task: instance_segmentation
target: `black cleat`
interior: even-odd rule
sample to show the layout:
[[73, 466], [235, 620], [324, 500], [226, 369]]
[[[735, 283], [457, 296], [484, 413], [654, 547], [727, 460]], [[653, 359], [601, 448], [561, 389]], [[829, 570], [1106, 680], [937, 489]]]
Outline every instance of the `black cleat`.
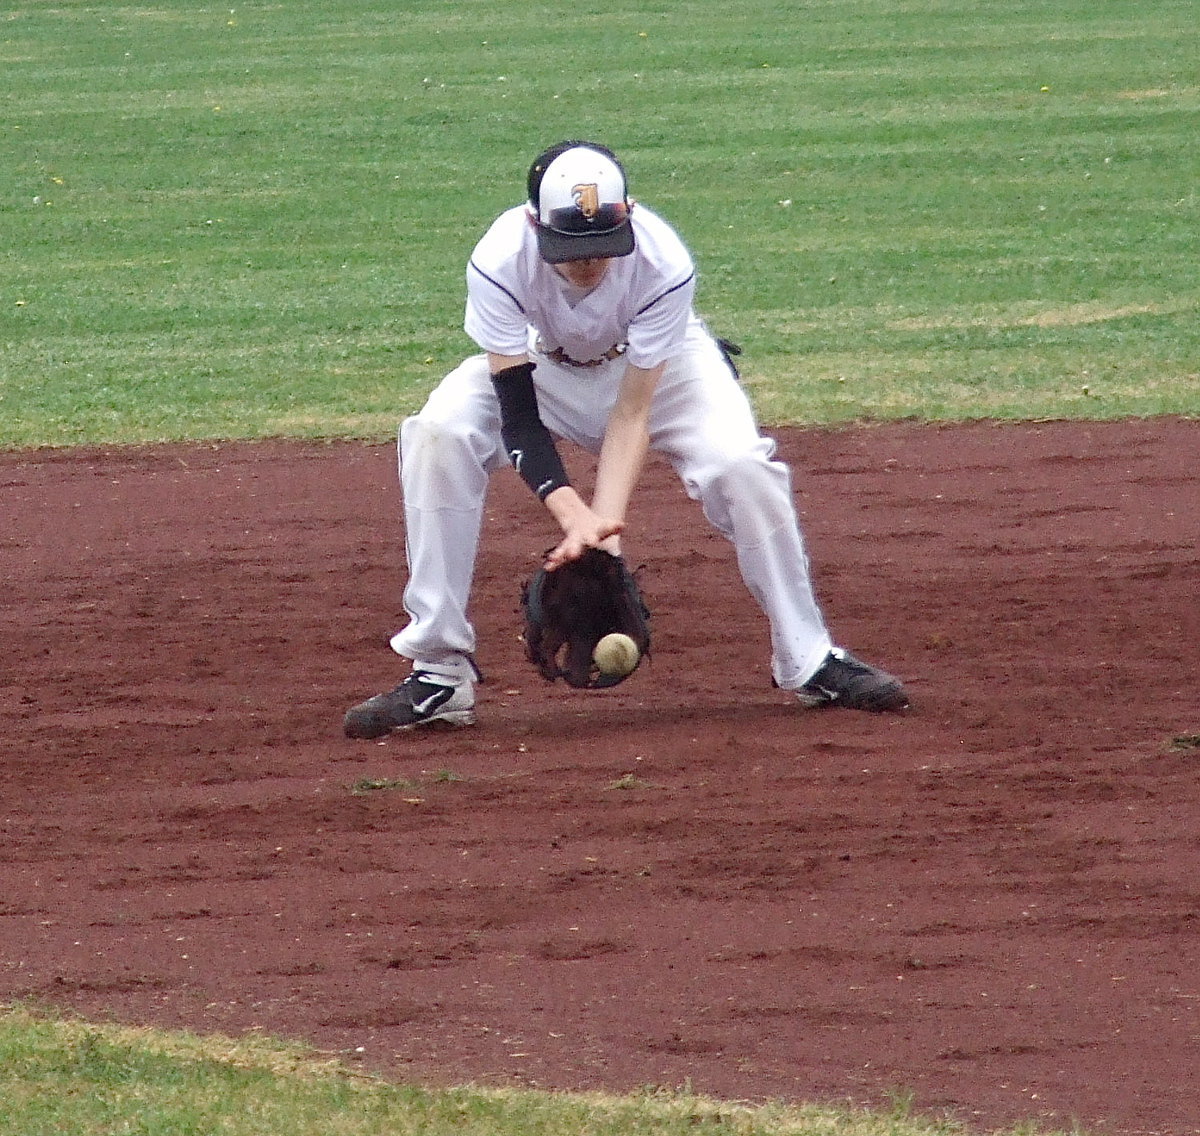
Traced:
[[835, 707], [876, 712], [902, 711], [909, 707], [909, 699], [900, 680], [859, 660], [849, 653], [839, 648], [834, 648], [814, 676], [795, 692], [802, 703], [808, 708]]
[[349, 738], [370, 739], [382, 737], [393, 731], [437, 723], [453, 726], [469, 726], [475, 723], [473, 683], [467, 679], [457, 679], [429, 671], [416, 670], [394, 690], [376, 695], [352, 707], [344, 717], [344, 732]]

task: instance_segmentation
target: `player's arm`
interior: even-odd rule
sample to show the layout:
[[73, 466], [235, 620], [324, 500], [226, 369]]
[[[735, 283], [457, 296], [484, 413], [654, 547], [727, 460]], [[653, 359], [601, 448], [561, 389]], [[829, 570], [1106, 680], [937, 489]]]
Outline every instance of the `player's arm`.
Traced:
[[488, 352], [489, 367], [500, 410], [502, 439], [511, 462], [518, 473], [538, 498], [543, 502], [557, 490], [569, 488], [569, 481], [553, 438], [541, 419], [533, 379], [534, 365], [526, 355], [503, 355]]
[[512, 356], [488, 353], [489, 366], [500, 406], [502, 439], [514, 468], [554, 517], [563, 531], [563, 539], [547, 560], [547, 567], [552, 568], [581, 555], [586, 548], [597, 546], [620, 531], [621, 523], [600, 515], [585, 503], [570, 483], [553, 438], [539, 416], [533, 378], [533, 365], [526, 355]]
[[[629, 364], [626, 369], [617, 400], [609, 419], [599, 458], [592, 508], [599, 514], [617, 519], [624, 524], [629, 503], [641, 473], [649, 446], [649, 420], [653, 396], [666, 364], [645, 368]], [[615, 537], [604, 546], [614, 553], [619, 552], [619, 543]]]
[[663, 370], [663, 365], [648, 369], [629, 364], [626, 368], [616, 402], [607, 425], [598, 463], [595, 489], [590, 509], [578, 497], [572, 502], [565, 496], [547, 504], [559, 519], [564, 531], [564, 539], [547, 557], [546, 566], [551, 569], [581, 556], [587, 547], [598, 547], [620, 555], [619, 533], [624, 529], [627, 508], [644, 463], [649, 444], [649, 416], [653, 394]]

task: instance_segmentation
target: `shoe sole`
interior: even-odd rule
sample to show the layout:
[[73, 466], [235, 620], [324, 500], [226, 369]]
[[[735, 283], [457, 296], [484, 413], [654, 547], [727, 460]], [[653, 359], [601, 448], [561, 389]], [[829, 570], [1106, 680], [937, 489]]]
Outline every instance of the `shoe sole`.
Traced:
[[474, 708], [429, 717], [412, 723], [384, 726], [380, 729], [370, 722], [357, 722], [351, 719], [344, 720], [343, 731], [346, 737], [358, 740], [374, 740], [396, 733], [419, 729], [434, 729], [438, 728], [455, 729], [473, 726], [477, 723]]
[[406, 727], [400, 727], [400, 729], [413, 729], [442, 726], [449, 728], [462, 728], [476, 725], [476, 715], [474, 709], [469, 709], [435, 716], [412, 724]]
[[823, 696], [811, 694], [798, 690], [793, 692], [796, 696], [803, 709], [810, 710], [827, 708], [833, 705], [833, 700]]
[[831, 698], [799, 691], [793, 691], [804, 710], [846, 709], [880, 713], [887, 712], [903, 712], [911, 708], [911, 704], [907, 696], [901, 691], [892, 691], [860, 700], [841, 698]]

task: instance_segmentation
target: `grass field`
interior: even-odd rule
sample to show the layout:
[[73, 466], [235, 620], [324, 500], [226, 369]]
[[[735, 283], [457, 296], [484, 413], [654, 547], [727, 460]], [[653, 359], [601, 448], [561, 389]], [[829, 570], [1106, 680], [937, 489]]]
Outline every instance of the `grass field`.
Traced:
[[[464, 258], [492, 215], [517, 200], [530, 157], [560, 136], [595, 137], [619, 149], [635, 193], [675, 221], [701, 265], [700, 306], [716, 330], [744, 344], [746, 380], [766, 421], [823, 423], [865, 419], [1200, 414], [1197, 150], [1200, 32], [1196, 0], [1014, 0], [1010, 3], [863, 0], [630, 2], [552, 8], [504, 0], [290, 0], [289, 4], [59, 3], [11, 5], [0, 17], [0, 220], [0, 448], [278, 435], [386, 437], [469, 345], [461, 330]], [[52, 1023], [20, 1013], [2, 1018], [3, 1135], [50, 1133], [582, 1133], [814, 1133], [906, 1136], [955, 1130], [909, 1118], [724, 1107], [682, 1096], [628, 1101], [427, 1092], [374, 1084], [278, 1055]]]
[[763, 418], [776, 423], [896, 417], [1192, 415], [1200, 405], [1197, 155], [1200, 31], [1195, 0], [950, 3], [943, 0], [617, 4], [556, 10], [504, 0], [429, 0], [400, 7], [375, 0], [296, 0], [285, 5], [201, 6], [173, 1], [145, 7], [67, 1], [9, 8], [0, 24], [4, 93], [0, 171], [0, 447], [284, 434], [385, 436], [470, 346], [462, 332], [463, 262], [492, 215], [518, 199], [531, 156], [560, 136], [599, 137], [623, 153], [634, 192], [678, 224], [701, 265], [700, 307], [716, 329], [746, 346], [746, 378]]
[[[631, 1097], [464, 1088], [438, 1091], [407, 1085], [390, 1085], [298, 1048], [258, 1037], [242, 1041], [99, 1026], [16, 1011], [0, 1012], [0, 1136], [279, 1136], [967, 1136], [960, 1125], [911, 1117], [906, 1100], [898, 1097], [890, 1114], [845, 1109], [775, 1105], [746, 1106], [651, 1089]], [[1034, 1129], [1013, 1129], [1010, 1136], [1033, 1136]]]

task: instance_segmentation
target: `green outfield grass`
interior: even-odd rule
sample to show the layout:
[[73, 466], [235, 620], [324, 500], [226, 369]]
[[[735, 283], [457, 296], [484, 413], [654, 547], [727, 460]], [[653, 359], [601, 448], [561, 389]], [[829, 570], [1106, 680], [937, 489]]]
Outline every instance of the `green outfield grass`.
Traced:
[[546, 8], [512, 0], [427, 0], [402, 6], [373, 0], [291, 0], [285, 5], [60, 3], [12, 6], [0, 19], [3, 113], [0, 117], [0, 447], [263, 435], [385, 437], [470, 345], [461, 331], [464, 258], [492, 215], [519, 199], [528, 160], [547, 143], [567, 135], [607, 140], [627, 159], [633, 192], [677, 223], [701, 265], [700, 306], [716, 330], [744, 343], [746, 379], [764, 420], [806, 423], [903, 416], [932, 418], [1195, 414], [1200, 406], [1197, 150], [1200, 27], [1195, 0], [1016, 0], [1012, 3], [858, 0], [632, 3]]

